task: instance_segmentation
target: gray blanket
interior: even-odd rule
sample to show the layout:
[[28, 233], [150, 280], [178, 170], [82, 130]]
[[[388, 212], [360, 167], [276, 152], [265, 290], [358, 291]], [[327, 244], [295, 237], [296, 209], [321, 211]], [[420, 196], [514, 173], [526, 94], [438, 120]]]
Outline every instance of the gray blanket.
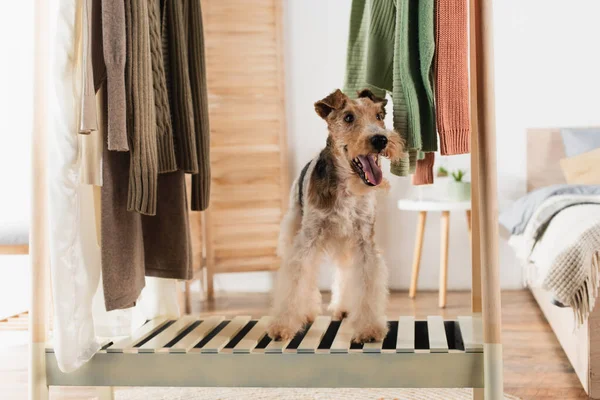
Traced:
[[[600, 251], [600, 222], [594, 222], [579, 232], [576, 226], [556, 226], [551, 229], [567, 229], [572, 233], [576, 233], [575, 240], [565, 240], [566, 244], [554, 258], [544, 279], [542, 285], [544, 289], [551, 291], [559, 302], [572, 308], [574, 312], [578, 325], [585, 321], [594, 307], [598, 293], [598, 279], [600, 275], [599, 255]], [[600, 196], [560, 196], [544, 203], [531, 218], [526, 230], [526, 235], [531, 242], [532, 250], [543, 236], [550, 224], [558, 214], [568, 208], [588, 204], [600, 204]], [[565, 230], [563, 237], [570, 237]]]

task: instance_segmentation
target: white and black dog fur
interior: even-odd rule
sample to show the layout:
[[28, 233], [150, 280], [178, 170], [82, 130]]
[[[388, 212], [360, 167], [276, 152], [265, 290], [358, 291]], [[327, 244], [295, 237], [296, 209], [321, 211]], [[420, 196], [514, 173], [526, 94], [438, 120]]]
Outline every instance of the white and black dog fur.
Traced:
[[382, 175], [380, 157], [398, 160], [403, 152], [403, 143], [398, 133], [385, 128], [384, 121], [386, 100], [375, 96], [369, 89], [359, 91], [357, 99], [352, 99], [337, 90], [315, 104], [315, 110], [327, 123], [329, 133], [325, 148], [304, 167], [298, 179], [293, 183], [288, 210], [282, 222], [278, 252], [283, 261], [274, 290], [273, 307], [273, 320], [268, 329], [270, 338], [286, 340], [291, 339], [306, 323], [314, 321], [321, 311], [321, 295], [317, 285], [318, 269], [322, 256], [327, 255], [337, 264], [330, 308], [334, 319], [349, 318], [354, 330], [353, 341], [366, 342], [383, 339], [387, 332], [385, 310], [388, 294], [387, 282], [388, 278], [387, 268], [374, 239], [376, 190], [389, 188], [389, 183]]

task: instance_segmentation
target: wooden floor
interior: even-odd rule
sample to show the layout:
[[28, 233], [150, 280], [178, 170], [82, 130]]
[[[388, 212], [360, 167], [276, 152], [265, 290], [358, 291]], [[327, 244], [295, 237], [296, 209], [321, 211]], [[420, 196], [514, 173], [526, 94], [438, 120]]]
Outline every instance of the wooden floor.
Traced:
[[[530, 293], [526, 291], [509, 291], [503, 293], [503, 326], [505, 391], [524, 399], [571, 400], [588, 398], [555, 337]], [[440, 314], [447, 318], [452, 318], [469, 313], [470, 293], [448, 293], [448, 307], [440, 312], [437, 306], [437, 293], [419, 292], [415, 301], [409, 300], [406, 292], [392, 293], [388, 311], [389, 318], [396, 318], [400, 315], [413, 315], [419, 319], [431, 315]], [[204, 316], [214, 314], [229, 316], [242, 315], [260, 316], [268, 313], [269, 296], [262, 294], [229, 294], [220, 296], [212, 304], [195, 302], [193, 312]], [[0, 399], [26, 399], [27, 365], [27, 349], [23, 347], [0, 351]], [[76, 388], [52, 388], [52, 400], [94, 398], [94, 390]], [[324, 303], [330, 297], [324, 294]]]

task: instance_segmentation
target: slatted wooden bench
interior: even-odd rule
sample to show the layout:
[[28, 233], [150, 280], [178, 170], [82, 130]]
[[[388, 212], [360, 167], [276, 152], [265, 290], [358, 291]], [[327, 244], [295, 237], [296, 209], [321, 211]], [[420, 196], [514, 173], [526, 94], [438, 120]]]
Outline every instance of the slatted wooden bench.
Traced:
[[483, 387], [483, 353], [481, 319], [469, 316], [447, 321], [438, 316], [429, 317], [425, 320], [416, 320], [410, 316], [388, 321], [389, 333], [383, 341], [360, 345], [351, 342], [352, 331], [347, 320], [333, 322], [330, 317], [322, 316], [289, 341], [272, 341], [265, 332], [271, 317], [265, 317], [255, 320], [248, 316], [239, 316], [229, 320], [216, 316], [200, 320], [194, 317], [187, 316], [177, 320], [156, 319], [148, 322], [129, 338], [106, 342], [100, 351], [86, 364], [77, 371], [66, 374], [59, 370], [52, 347], [46, 347], [47, 384], [62, 386], [133, 386], [296, 387]]

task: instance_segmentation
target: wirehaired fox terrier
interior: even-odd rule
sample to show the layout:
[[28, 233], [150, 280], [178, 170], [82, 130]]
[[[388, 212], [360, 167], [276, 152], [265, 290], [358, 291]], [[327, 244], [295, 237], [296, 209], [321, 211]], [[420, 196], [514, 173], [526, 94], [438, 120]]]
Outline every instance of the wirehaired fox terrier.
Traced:
[[397, 133], [385, 128], [384, 121], [386, 100], [376, 96], [368, 89], [358, 92], [358, 98], [352, 100], [338, 89], [314, 105], [317, 114], [327, 122], [329, 133], [325, 148], [305, 166], [292, 188], [288, 212], [282, 221], [278, 252], [283, 261], [275, 285], [272, 314], [274, 318], [267, 332], [272, 339], [290, 340], [306, 323], [314, 321], [321, 310], [321, 296], [317, 284], [318, 267], [322, 256], [326, 254], [337, 264], [330, 308], [334, 319], [349, 318], [354, 331], [353, 339], [356, 343], [382, 340], [388, 331], [385, 313], [388, 292], [387, 283], [388, 277], [387, 268], [374, 239], [376, 189], [389, 189], [389, 182], [383, 178], [380, 160], [382, 156], [397, 161], [403, 152], [403, 142]]

